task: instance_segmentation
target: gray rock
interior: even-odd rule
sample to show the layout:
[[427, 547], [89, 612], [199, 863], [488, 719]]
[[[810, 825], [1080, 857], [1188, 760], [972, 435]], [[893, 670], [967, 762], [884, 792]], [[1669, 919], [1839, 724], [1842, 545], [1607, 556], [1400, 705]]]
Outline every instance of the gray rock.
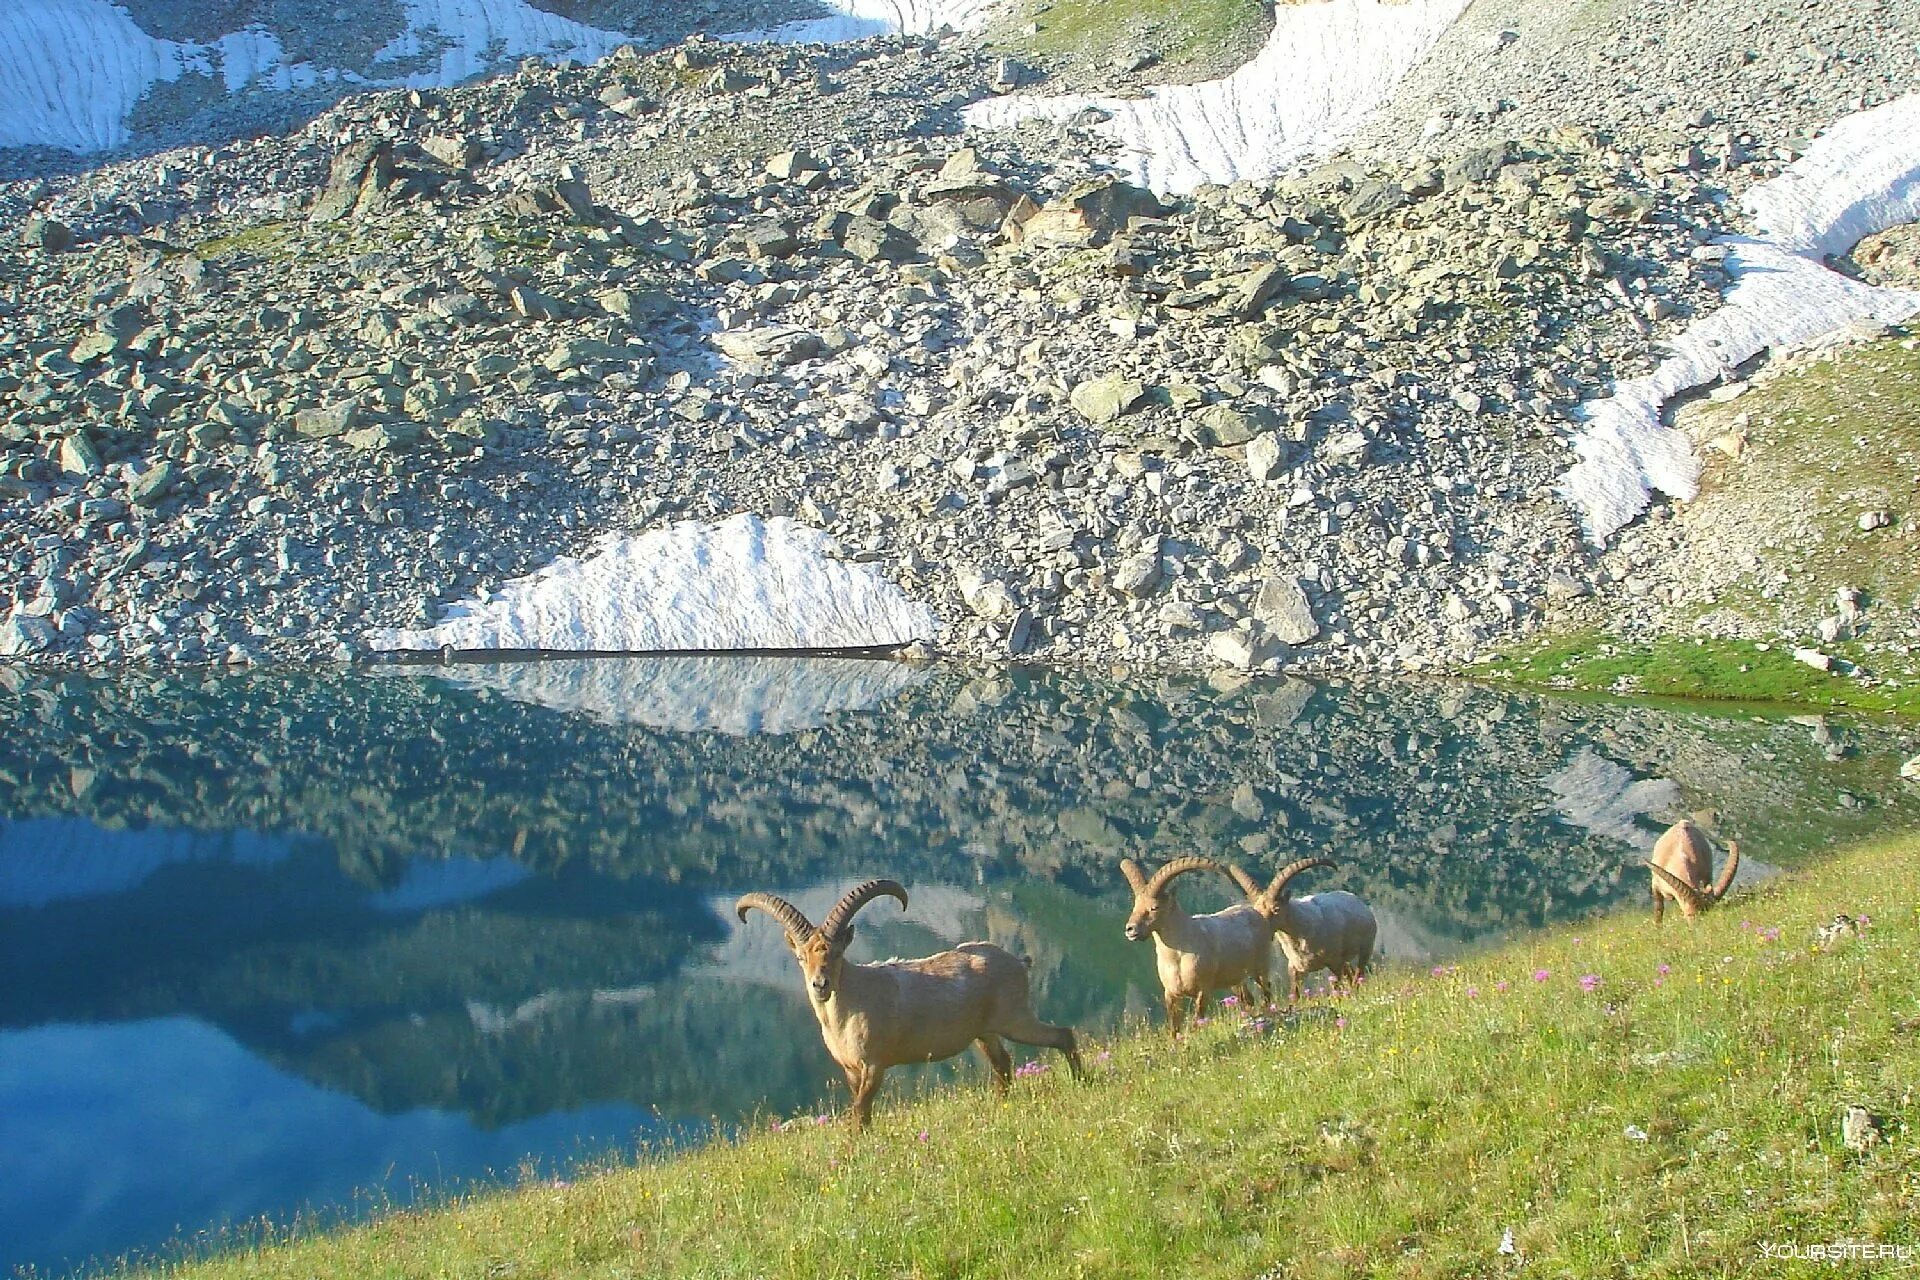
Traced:
[[1069, 398], [1071, 406], [1086, 419], [1097, 424], [1109, 423], [1134, 410], [1144, 401], [1148, 390], [1143, 382], [1115, 373], [1080, 383], [1073, 388]]
[[52, 625], [44, 618], [25, 615], [15, 612], [0, 627], [0, 656], [25, 656], [46, 651], [54, 642], [57, 634]]
[[1246, 460], [1250, 476], [1255, 482], [1264, 483], [1275, 478], [1285, 470], [1287, 459], [1287, 444], [1277, 434], [1267, 433], [1256, 437], [1248, 444]]
[[135, 505], [149, 507], [158, 505], [172, 489], [178, 476], [178, 469], [171, 460], [165, 460], [136, 475], [129, 483], [127, 489], [128, 500]]
[[1263, 405], [1242, 409], [1223, 402], [1203, 408], [1194, 418], [1201, 443], [1217, 447], [1230, 447], [1247, 443], [1279, 426], [1277, 416]]
[[358, 400], [347, 400], [331, 405], [300, 410], [294, 414], [293, 428], [296, 434], [306, 438], [323, 439], [337, 437], [352, 429], [358, 420], [360, 407]]
[[23, 231], [22, 240], [27, 246], [51, 253], [59, 253], [71, 248], [74, 242], [73, 231], [64, 223], [41, 214], [35, 214], [27, 220]]
[[1276, 639], [1290, 645], [1303, 645], [1316, 639], [1322, 632], [1301, 582], [1294, 577], [1272, 577], [1263, 582], [1254, 607], [1254, 615]]
[[1116, 566], [1112, 579], [1112, 588], [1121, 595], [1136, 598], [1151, 596], [1161, 586], [1164, 570], [1157, 540], [1154, 544], [1123, 560]]
[[85, 432], [76, 430], [63, 437], [58, 456], [58, 465], [63, 472], [74, 475], [91, 476], [99, 474], [104, 467], [98, 452]]
[[820, 340], [816, 334], [796, 326], [778, 325], [755, 328], [731, 330], [714, 335], [713, 341], [723, 353], [743, 367], [755, 372], [768, 372], [812, 358], [820, 353]]

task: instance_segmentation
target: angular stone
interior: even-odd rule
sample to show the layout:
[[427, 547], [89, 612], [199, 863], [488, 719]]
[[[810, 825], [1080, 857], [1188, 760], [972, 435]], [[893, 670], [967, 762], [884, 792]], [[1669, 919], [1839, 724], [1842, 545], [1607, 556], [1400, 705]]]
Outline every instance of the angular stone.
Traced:
[[1247, 446], [1246, 460], [1251, 478], [1255, 481], [1264, 483], [1277, 477], [1286, 467], [1287, 455], [1287, 444], [1276, 434], [1269, 432], [1253, 439]]
[[1235, 317], [1248, 320], [1257, 318], [1286, 287], [1289, 280], [1288, 273], [1277, 264], [1268, 264], [1255, 269], [1239, 279], [1222, 300], [1222, 307]]
[[849, 219], [839, 238], [839, 243], [850, 255], [863, 262], [887, 261], [906, 262], [918, 256], [920, 249], [918, 242], [897, 227], [870, 217], [858, 216]]
[[349, 432], [343, 438], [343, 443], [357, 452], [391, 452], [401, 450], [417, 441], [422, 431], [419, 424], [408, 422], [380, 422]]
[[0, 656], [18, 657], [43, 652], [53, 644], [57, 634], [51, 624], [44, 618], [14, 613], [0, 626]]
[[773, 178], [784, 181], [790, 180], [804, 173], [824, 170], [827, 166], [804, 150], [789, 150], [770, 157], [765, 166], [765, 172]]
[[592, 363], [615, 358], [620, 354], [616, 349], [601, 341], [583, 338], [572, 338], [557, 344], [542, 359], [542, 365], [552, 373], [561, 373]]
[[1082, 247], [1102, 245], [1112, 235], [1125, 229], [1130, 219], [1158, 217], [1165, 213], [1162, 205], [1149, 191], [1115, 179], [1097, 179], [1078, 184], [1064, 195], [1044, 205], [1019, 227], [1019, 242], [1029, 247]]
[[62, 222], [36, 213], [27, 220], [23, 232], [23, 243], [30, 247], [40, 249], [50, 253], [62, 252], [72, 247], [75, 238], [70, 228]]
[[1116, 373], [1078, 383], [1069, 396], [1071, 406], [1086, 419], [1097, 424], [1109, 423], [1137, 408], [1146, 397], [1147, 389], [1143, 382]]
[[779, 259], [791, 256], [798, 249], [798, 241], [790, 228], [776, 222], [761, 222], [749, 226], [740, 233], [748, 258], [760, 259], [771, 258]]
[[430, 135], [420, 143], [421, 149], [433, 158], [450, 167], [458, 169], [468, 169], [479, 160], [482, 152], [480, 144], [473, 138], [463, 135]]
[[1163, 568], [1160, 550], [1157, 541], [1138, 553], [1120, 562], [1113, 573], [1112, 588], [1120, 594], [1135, 598], [1143, 598], [1151, 595], [1160, 587], [1163, 577]]
[[1204, 407], [1195, 417], [1198, 435], [1203, 444], [1223, 448], [1244, 444], [1278, 427], [1278, 417], [1265, 406], [1253, 406], [1243, 409], [1223, 402]]
[[754, 372], [767, 372], [812, 358], [821, 351], [818, 335], [794, 326], [769, 326], [758, 328], [731, 330], [714, 335], [713, 340], [723, 353], [740, 365]]
[[300, 410], [294, 416], [294, 431], [300, 436], [317, 439], [338, 437], [353, 428], [358, 419], [359, 405], [356, 400], [348, 400], [331, 405]]
[[150, 507], [158, 505], [173, 488], [178, 474], [175, 464], [168, 459], [139, 473], [129, 482], [127, 490], [128, 500], [138, 506]]
[[384, 141], [362, 140], [347, 145], [334, 157], [326, 184], [309, 213], [310, 222], [319, 223], [339, 221], [356, 212], [362, 212], [392, 185], [394, 173], [392, 146]]
[[63, 437], [58, 456], [58, 464], [64, 473], [83, 476], [92, 476], [100, 473], [104, 466], [97, 450], [84, 432], [77, 430]]
[[1253, 614], [1275, 638], [1290, 645], [1303, 645], [1317, 638], [1322, 631], [1303, 587], [1298, 579], [1291, 577], [1273, 577], [1264, 582], [1255, 603]]

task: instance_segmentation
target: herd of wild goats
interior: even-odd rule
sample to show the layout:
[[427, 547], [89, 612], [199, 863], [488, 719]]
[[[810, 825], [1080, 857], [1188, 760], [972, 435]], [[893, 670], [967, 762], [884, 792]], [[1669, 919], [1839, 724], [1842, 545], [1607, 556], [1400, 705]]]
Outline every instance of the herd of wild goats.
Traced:
[[[793, 904], [768, 893], [741, 896], [734, 907], [742, 923], [755, 908], [778, 920], [800, 965], [827, 1049], [847, 1077], [855, 1128], [865, 1128], [882, 1078], [891, 1066], [947, 1059], [975, 1044], [992, 1068], [997, 1089], [1005, 1092], [1013, 1069], [1003, 1040], [1060, 1049], [1077, 1079], [1082, 1072], [1074, 1032], [1039, 1020], [1030, 1005], [1028, 961], [990, 942], [969, 942], [923, 959], [864, 964], [845, 960], [856, 914], [871, 900], [887, 895], [907, 906], [906, 890], [894, 880], [874, 878], [848, 891], [816, 928]], [[1130, 942], [1153, 938], [1168, 1021], [1178, 1033], [1184, 1004], [1202, 1017], [1210, 992], [1235, 987], [1252, 1006], [1252, 984], [1270, 1004], [1269, 968], [1276, 938], [1289, 964], [1289, 1004], [1299, 1001], [1304, 976], [1323, 969], [1348, 985], [1363, 975], [1373, 956], [1378, 922], [1358, 896], [1342, 891], [1293, 898], [1287, 888], [1307, 869], [1335, 867], [1327, 858], [1303, 858], [1284, 867], [1264, 890], [1239, 867], [1204, 857], [1181, 857], [1148, 875], [1130, 858], [1120, 865], [1135, 898], [1124, 931]], [[1726, 894], [1738, 863], [1738, 845], [1731, 842], [1721, 876], [1712, 882], [1712, 847], [1698, 825], [1683, 819], [1659, 838], [1649, 862], [1656, 924], [1670, 898], [1689, 921]], [[1247, 900], [1211, 914], [1189, 915], [1172, 891], [1177, 877], [1196, 870], [1219, 871], [1243, 891]]]

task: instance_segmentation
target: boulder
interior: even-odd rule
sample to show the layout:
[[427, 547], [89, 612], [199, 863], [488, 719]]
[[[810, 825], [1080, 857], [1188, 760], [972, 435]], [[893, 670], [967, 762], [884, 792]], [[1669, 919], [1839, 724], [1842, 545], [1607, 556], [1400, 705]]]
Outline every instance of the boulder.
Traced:
[[743, 367], [755, 372], [767, 372], [812, 358], [820, 352], [820, 340], [814, 333], [794, 326], [777, 325], [726, 331], [715, 335], [713, 340], [723, 353]]
[[1071, 406], [1089, 421], [1098, 424], [1110, 423], [1137, 408], [1146, 399], [1147, 389], [1143, 382], [1116, 373], [1082, 382], [1074, 387], [1069, 397]]
[[1276, 639], [1290, 645], [1303, 645], [1317, 638], [1322, 630], [1313, 614], [1311, 605], [1299, 580], [1291, 577], [1273, 577], [1264, 582], [1255, 603], [1254, 615]]

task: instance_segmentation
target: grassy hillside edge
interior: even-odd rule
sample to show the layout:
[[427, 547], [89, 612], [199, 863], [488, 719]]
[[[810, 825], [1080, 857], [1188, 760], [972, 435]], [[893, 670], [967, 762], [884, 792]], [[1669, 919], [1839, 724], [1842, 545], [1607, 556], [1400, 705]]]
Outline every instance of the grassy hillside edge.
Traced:
[[1614, 1275], [1831, 1274], [1830, 1265], [1777, 1253], [1849, 1241], [1906, 1249], [1920, 1266], [1920, 1159], [1911, 1134], [1920, 1064], [1920, 908], [1914, 905], [1920, 839], [1858, 845], [1816, 868], [1740, 895], [1692, 926], [1671, 916], [1657, 931], [1643, 909], [1519, 942], [1453, 968], [1387, 974], [1357, 994], [1271, 1025], [1229, 1013], [1175, 1045], [1158, 1028], [1087, 1049], [1091, 1080], [1075, 1087], [1059, 1065], [1019, 1078], [1007, 1103], [968, 1087], [884, 1107], [864, 1138], [808, 1116], [667, 1162], [465, 1200], [354, 1229], [168, 1268], [178, 1277], [577, 1276], [1288, 1276]]

